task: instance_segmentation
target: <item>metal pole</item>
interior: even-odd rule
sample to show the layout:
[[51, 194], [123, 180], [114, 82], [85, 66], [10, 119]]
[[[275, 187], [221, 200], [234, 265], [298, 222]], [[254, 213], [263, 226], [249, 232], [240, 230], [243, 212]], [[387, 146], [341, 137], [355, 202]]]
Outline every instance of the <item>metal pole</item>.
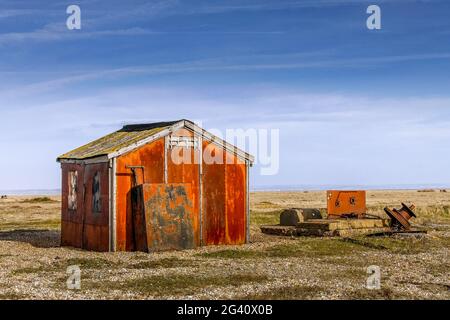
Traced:
[[246, 242], [247, 244], [250, 243], [250, 205], [249, 182], [249, 162], [248, 160], [244, 161], [246, 162], [246, 226]]

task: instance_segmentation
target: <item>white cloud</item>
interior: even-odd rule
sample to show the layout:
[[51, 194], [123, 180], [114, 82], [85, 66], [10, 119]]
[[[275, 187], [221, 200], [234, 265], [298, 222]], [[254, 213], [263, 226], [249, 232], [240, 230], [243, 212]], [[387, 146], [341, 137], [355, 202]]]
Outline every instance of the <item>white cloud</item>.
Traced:
[[124, 29], [98, 30], [99, 31], [72, 31], [60, 25], [51, 24], [44, 27], [44, 28], [28, 32], [22, 32], [0, 33], [0, 45], [4, 45], [22, 42], [29, 44], [30, 41], [48, 42], [49, 41], [70, 41], [100, 37], [119, 36], [137, 36], [161, 34], [160, 32], [149, 30], [137, 27]]
[[59, 168], [53, 160], [60, 154], [117, 129], [126, 123], [148, 122], [186, 118], [203, 122], [205, 129], [218, 128], [279, 128], [281, 136], [281, 170], [278, 176], [260, 177], [258, 167], [253, 170], [254, 183], [258, 185], [275, 184], [337, 184], [430, 183], [450, 179], [445, 170], [450, 153], [450, 97], [370, 97], [329, 92], [319, 93], [306, 92], [298, 88], [283, 89], [266, 86], [252, 86], [243, 91], [240, 87], [199, 88], [173, 87], [169, 88], [144, 86], [102, 89], [89, 95], [78, 96], [64, 92], [43, 98], [37, 92], [33, 97], [19, 96], [8, 99], [8, 108], [2, 108], [2, 124], [0, 128], [0, 148], [8, 150], [8, 156], [0, 159], [0, 167], [8, 167], [12, 164], [20, 162], [24, 152], [33, 153], [33, 164], [49, 170], [48, 179], [43, 180], [26, 168], [19, 173], [10, 174], [3, 170], [0, 189], [8, 189], [8, 185], [21, 184], [23, 188], [59, 187]]

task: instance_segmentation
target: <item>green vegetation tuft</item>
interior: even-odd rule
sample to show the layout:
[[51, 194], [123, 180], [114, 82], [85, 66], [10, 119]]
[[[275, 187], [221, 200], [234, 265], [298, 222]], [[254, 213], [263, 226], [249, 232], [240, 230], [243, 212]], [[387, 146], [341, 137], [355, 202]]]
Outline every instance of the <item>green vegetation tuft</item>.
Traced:
[[342, 298], [352, 300], [390, 300], [402, 298], [403, 299], [413, 299], [415, 298], [408, 295], [404, 293], [400, 296], [393, 291], [392, 289], [388, 288], [382, 288], [378, 290], [371, 290], [364, 288], [362, 289], [358, 289], [346, 292], [348, 293]]
[[255, 204], [255, 206], [259, 209], [277, 208], [278, 208], [281, 206], [279, 205], [269, 201], [262, 201]]
[[37, 198], [26, 199], [21, 202], [24, 203], [52, 203], [59, 202], [48, 197], [35, 197]]
[[129, 268], [136, 269], [145, 269], [166, 268], [171, 268], [188, 267], [195, 266], [197, 265], [195, 261], [191, 260], [184, 259], [180, 259], [175, 257], [170, 257], [172, 258], [165, 258], [157, 260], [142, 261], [134, 264], [129, 265]]
[[273, 246], [261, 251], [251, 250], [231, 250], [231, 249], [199, 254], [197, 256], [208, 258], [240, 259], [263, 258], [272, 257], [277, 258], [300, 257], [330, 256], [347, 255], [363, 251], [362, 247], [356, 244], [341, 241], [338, 239], [314, 238], [297, 238], [288, 243]]
[[265, 212], [261, 211], [257, 211], [251, 210], [250, 215], [251, 224], [258, 225], [258, 226], [263, 225], [272, 225], [279, 224], [280, 215], [282, 211], [283, 210], [277, 210]]
[[295, 286], [291, 286], [280, 288], [271, 289], [263, 292], [246, 295], [239, 298], [245, 300], [303, 300], [314, 299], [324, 290], [317, 286], [297, 285]]
[[51, 230], [60, 229], [61, 223], [61, 218], [55, 219], [33, 220], [20, 221], [4, 223], [0, 224], [0, 230], [16, 230], [20, 229], [23, 230], [40, 229], [44, 230], [46, 229]]
[[0, 294], [0, 300], [22, 300], [26, 298], [26, 295], [14, 293], [15, 292], [8, 293], [10, 292], [8, 292]]
[[50, 269], [43, 267], [45, 266], [40, 266], [38, 267], [30, 267], [20, 268], [12, 271], [13, 276], [14, 275], [29, 274], [33, 274], [37, 273], [50, 271]]
[[205, 258], [214, 258], [235, 259], [256, 258], [261, 257], [261, 252], [250, 250], [239, 250], [225, 249], [227, 250], [223, 250], [212, 252], [202, 253], [195, 255], [197, 256]]
[[116, 264], [113, 262], [100, 258], [71, 258], [66, 261], [67, 266], [72, 265], [77, 265], [82, 269], [101, 269], [115, 266]]
[[290, 243], [278, 245], [266, 249], [267, 256], [272, 257], [311, 257], [330, 256], [349, 255], [355, 253], [361, 252], [362, 248], [359, 246], [351, 243], [339, 241], [339, 239], [313, 238], [302, 238], [294, 240]]
[[420, 238], [408, 237], [403, 238], [390, 236], [384, 236], [378, 237], [372, 236], [370, 237], [357, 237], [349, 239], [342, 239], [343, 242], [350, 242], [356, 245], [369, 248], [388, 251], [394, 254], [416, 254], [428, 252], [436, 248], [447, 248], [450, 244], [450, 238], [433, 237], [433, 238], [425, 236]]

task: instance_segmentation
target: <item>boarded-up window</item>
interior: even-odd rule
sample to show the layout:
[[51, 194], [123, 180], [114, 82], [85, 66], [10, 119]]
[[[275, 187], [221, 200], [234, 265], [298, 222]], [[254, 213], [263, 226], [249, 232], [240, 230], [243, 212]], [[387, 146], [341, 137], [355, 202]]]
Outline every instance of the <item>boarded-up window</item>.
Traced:
[[92, 205], [92, 209], [93, 213], [100, 213], [101, 211], [101, 203], [100, 176], [100, 172], [97, 172], [94, 176], [92, 186], [92, 198], [93, 196]]
[[78, 172], [76, 171], [69, 171], [68, 176], [68, 182], [69, 186], [68, 195], [68, 209], [71, 210], [76, 211], [77, 209], [77, 199], [78, 187], [77, 189], [78, 181]]

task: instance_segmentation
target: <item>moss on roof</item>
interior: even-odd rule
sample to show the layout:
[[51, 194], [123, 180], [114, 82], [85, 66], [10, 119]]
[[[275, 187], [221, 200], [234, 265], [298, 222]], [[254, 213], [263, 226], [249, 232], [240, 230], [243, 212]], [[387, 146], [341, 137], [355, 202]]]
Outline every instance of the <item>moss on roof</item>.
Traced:
[[117, 151], [123, 148], [131, 145], [155, 134], [171, 126], [180, 121], [174, 121], [172, 122], [163, 122], [139, 125], [131, 125], [125, 126], [120, 130], [110, 134], [60, 156], [57, 160], [69, 159], [82, 160], [102, 156], [104, 156]]

